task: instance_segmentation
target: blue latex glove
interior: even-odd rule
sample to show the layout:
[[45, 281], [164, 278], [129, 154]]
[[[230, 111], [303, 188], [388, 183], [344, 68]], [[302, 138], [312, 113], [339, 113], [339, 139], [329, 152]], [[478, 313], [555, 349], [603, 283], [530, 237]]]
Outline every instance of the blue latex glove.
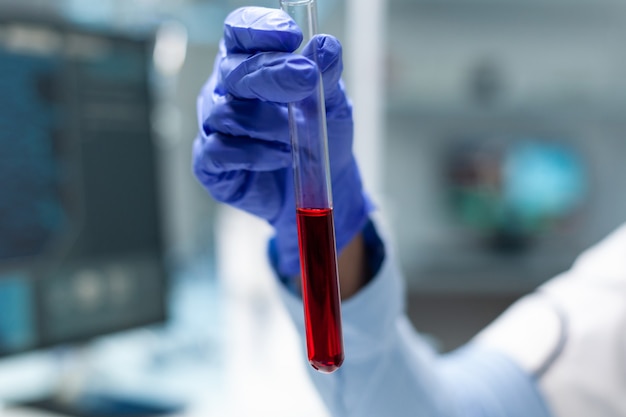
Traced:
[[364, 194], [359, 172], [352, 152], [353, 132], [352, 110], [340, 79], [342, 69], [341, 46], [333, 36], [317, 35], [305, 47], [301, 55], [292, 53], [302, 42], [302, 33], [293, 20], [281, 10], [246, 6], [233, 12], [225, 20], [224, 35], [211, 77], [201, 91], [198, 102], [199, 134], [194, 144], [193, 155], [194, 174], [215, 199], [267, 220], [275, 229], [276, 246], [278, 250], [278, 273], [292, 277], [300, 272], [295, 210], [291, 149], [288, 125], [287, 103], [303, 99], [312, 93], [318, 81], [318, 70], [314, 62], [307, 58], [317, 54], [324, 85], [337, 246], [340, 251], [366, 224], [371, 206]]

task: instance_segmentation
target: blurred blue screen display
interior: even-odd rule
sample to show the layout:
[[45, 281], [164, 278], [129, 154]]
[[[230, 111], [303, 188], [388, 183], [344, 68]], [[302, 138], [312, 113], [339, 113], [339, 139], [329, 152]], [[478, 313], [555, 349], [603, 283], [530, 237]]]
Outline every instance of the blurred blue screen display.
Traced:
[[0, 276], [0, 350], [19, 350], [27, 348], [35, 343], [35, 329], [33, 311], [34, 298], [32, 286], [24, 277], [13, 275], [8, 275], [4, 276]]
[[18, 29], [19, 39], [31, 39], [30, 35], [50, 34], [59, 40], [57, 46], [49, 48], [17, 47], [7, 42], [9, 35], [0, 38], [0, 357], [26, 350], [83, 341], [100, 335], [163, 321], [166, 316], [166, 268], [163, 254], [156, 154], [151, 131], [151, 97], [149, 85], [151, 41], [112, 33], [88, 32], [68, 27], [0, 20], [0, 33], [7, 34]]
[[30, 256], [40, 253], [48, 242], [63, 229], [66, 216], [60, 194], [63, 177], [62, 167], [54, 156], [55, 134], [59, 124], [58, 109], [51, 100], [52, 76], [58, 71], [59, 63], [55, 58], [4, 53], [0, 52], [0, 138], [0, 259]]

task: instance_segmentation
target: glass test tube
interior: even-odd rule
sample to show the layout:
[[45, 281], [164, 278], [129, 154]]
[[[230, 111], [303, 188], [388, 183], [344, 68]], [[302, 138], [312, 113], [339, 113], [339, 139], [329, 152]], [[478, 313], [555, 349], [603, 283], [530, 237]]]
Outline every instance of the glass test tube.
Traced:
[[[289, 104], [289, 121], [293, 158], [296, 210], [302, 278], [302, 285], [308, 358], [312, 366], [319, 371], [329, 373], [339, 368], [344, 360], [336, 247], [332, 203], [324, 95], [321, 72], [318, 85], [312, 95], [300, 101]], [[317, 33], [317, 19], [316, 0], [281, 0], [281, 8], [291, 16], [303, 32], [303, 40], [299, 50]], [[317, 61], [316, 55], [312, 60]]]

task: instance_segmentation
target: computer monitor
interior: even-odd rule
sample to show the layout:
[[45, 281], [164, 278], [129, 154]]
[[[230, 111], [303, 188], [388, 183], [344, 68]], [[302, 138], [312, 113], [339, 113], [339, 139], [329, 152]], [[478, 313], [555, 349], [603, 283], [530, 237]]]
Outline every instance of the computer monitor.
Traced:
[[151, 44], [148, 40], [83, 31], [67, 26], [15, 19], [0, 21], [0, 357], [55, 345], [84, 341], [96, 336], [163, 321], [166, 316], [167, 269], [164, 261], [156, 151], [151, 137], [149, 73]]

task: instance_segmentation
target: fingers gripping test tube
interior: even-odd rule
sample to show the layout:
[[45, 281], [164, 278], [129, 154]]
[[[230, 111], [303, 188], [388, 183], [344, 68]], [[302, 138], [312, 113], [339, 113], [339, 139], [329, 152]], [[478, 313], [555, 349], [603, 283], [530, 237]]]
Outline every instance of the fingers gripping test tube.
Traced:
[[[313, 368], [321, 372], [330, 373], [339, 368], [344, 359], [337, 260], [330, 179], [330, 174], [323, 84], [320, 72], [318, 86], [312, 95], [300, 101], [289, 104], [289, 120], [293, 159], [296, 209], [302, 279], [302, 293], [304, 308], [308, 359]], [[281, 8], [291, 16], [303, 32], [303, 39], [300, 49], [317, 33], [317, 19], [316, 0], [281, 0]], [[311, 59], [317, 62], [317, 55]]]

